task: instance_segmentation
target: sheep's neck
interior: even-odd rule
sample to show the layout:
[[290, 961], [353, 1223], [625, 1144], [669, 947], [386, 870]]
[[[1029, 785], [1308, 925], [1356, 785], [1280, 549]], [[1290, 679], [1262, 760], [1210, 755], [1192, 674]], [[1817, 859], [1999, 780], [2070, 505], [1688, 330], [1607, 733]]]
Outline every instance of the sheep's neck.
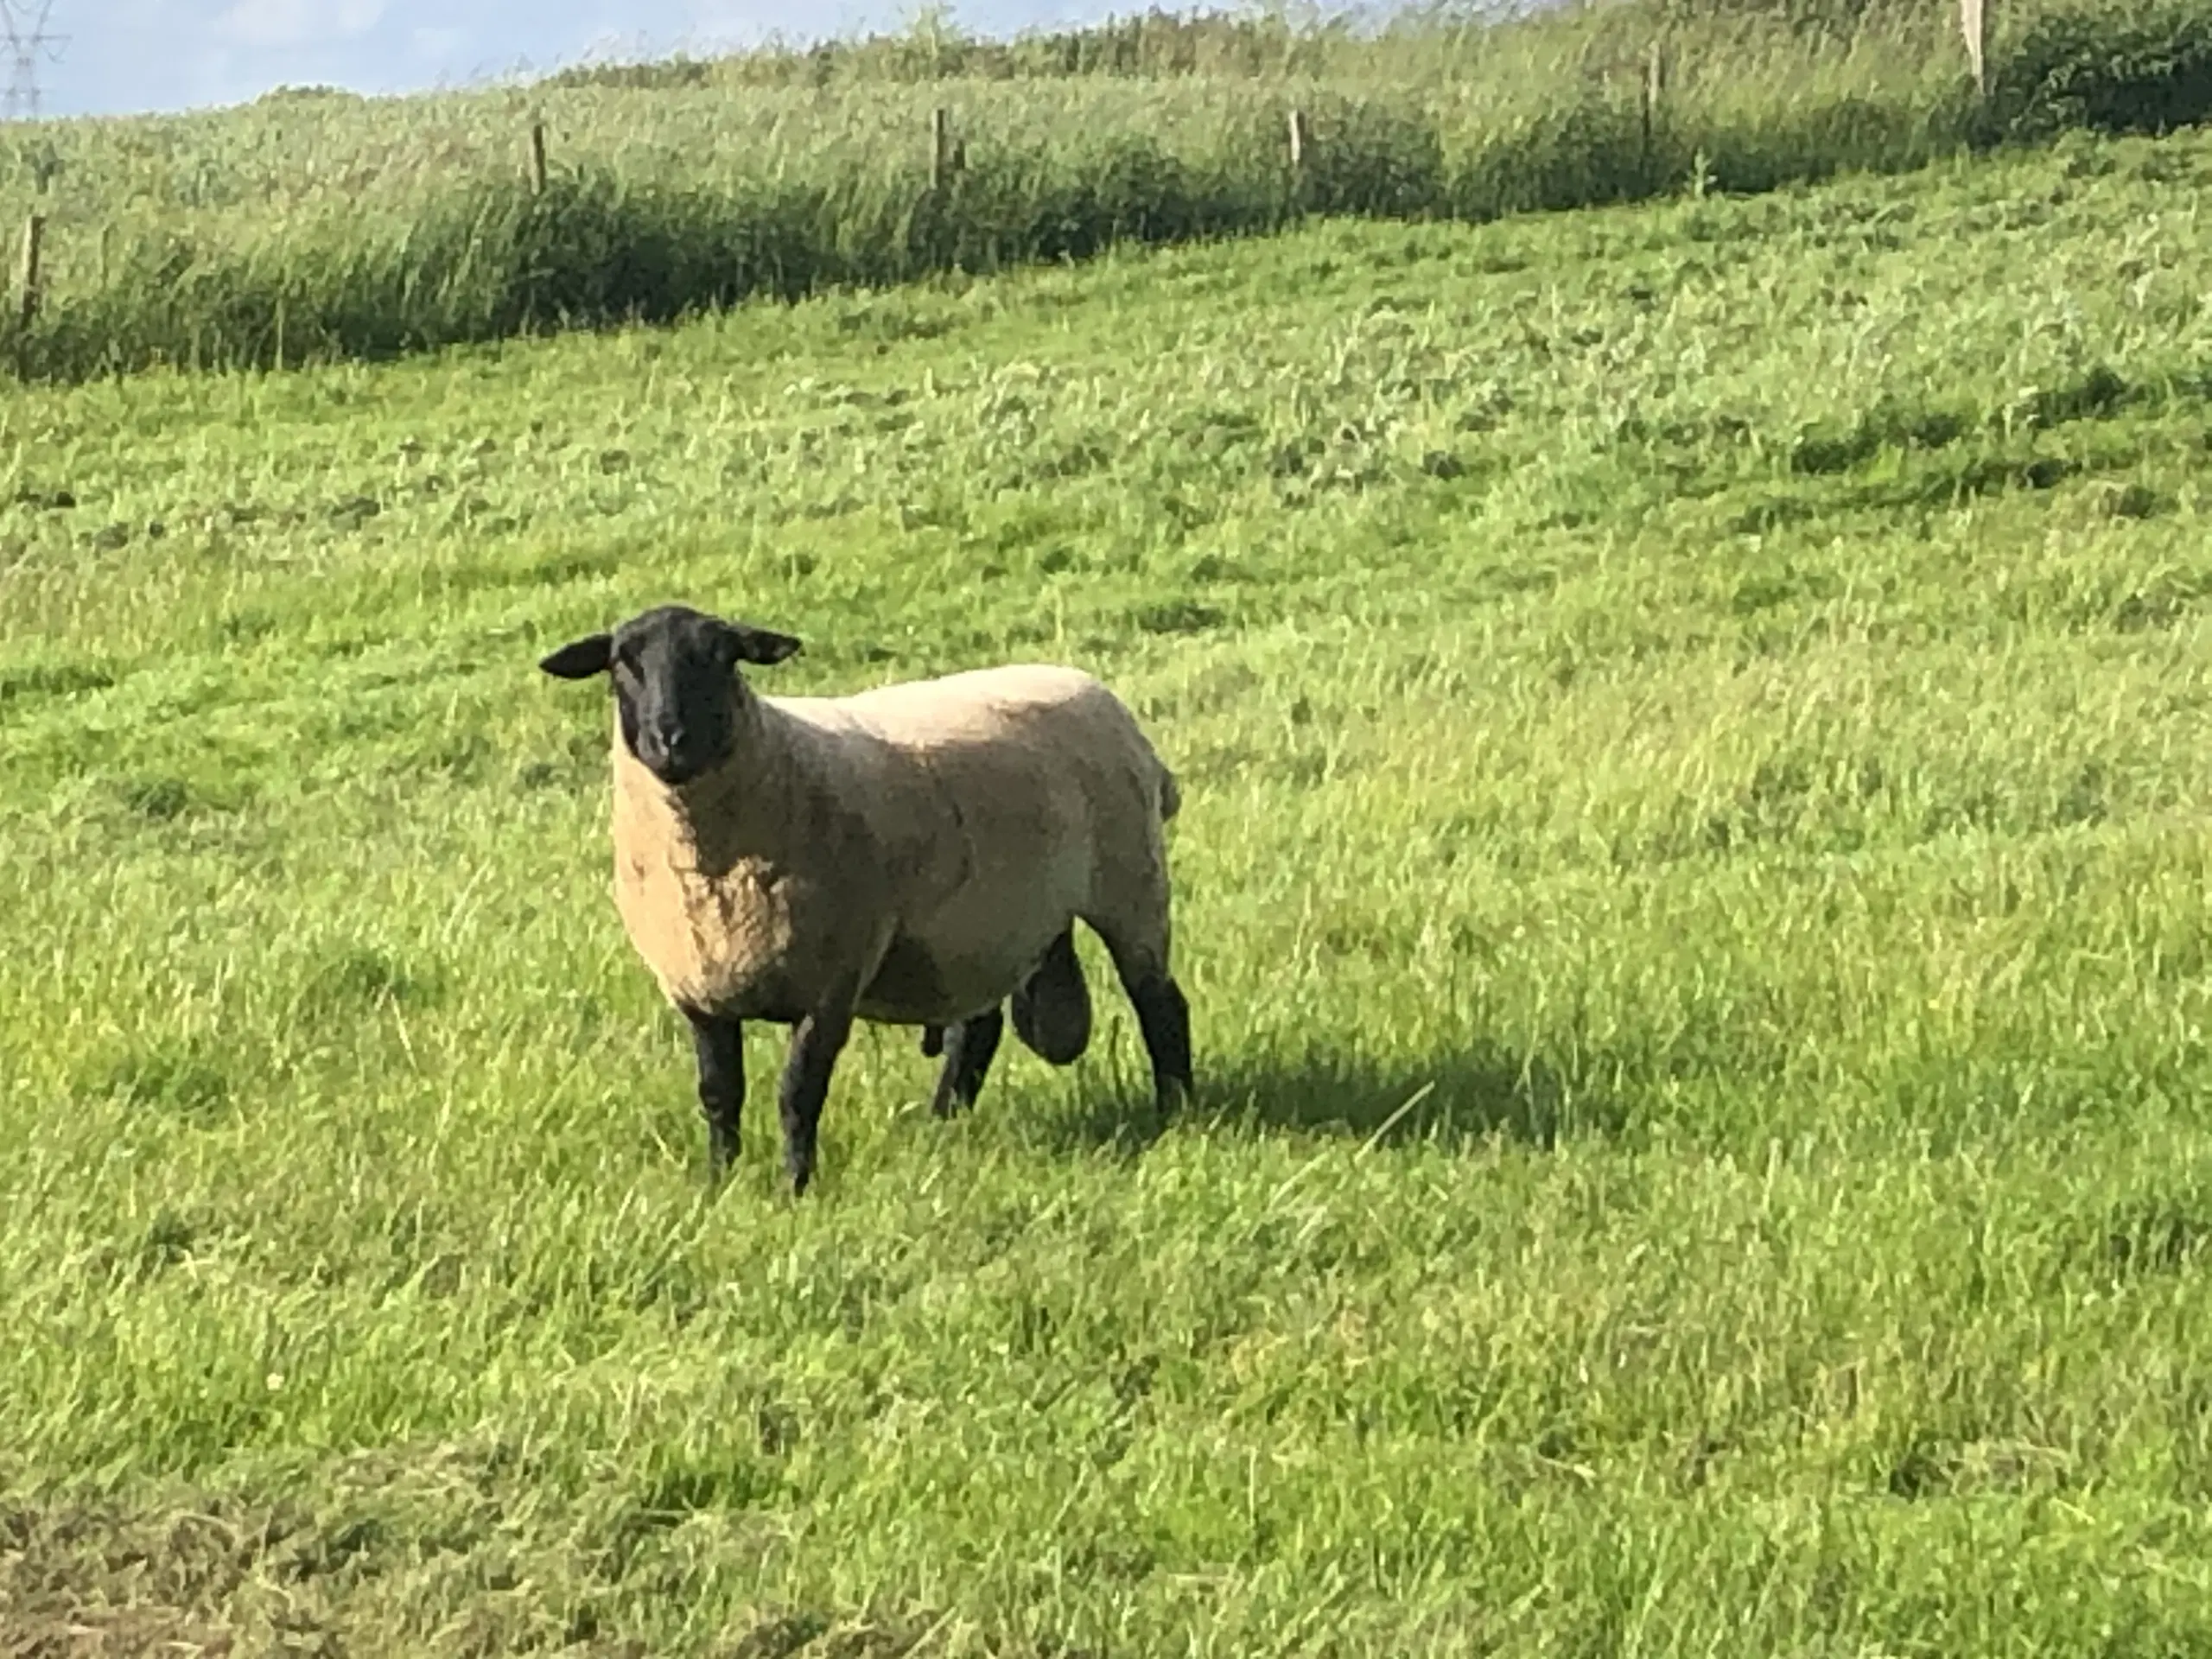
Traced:
[[740, 864], [775, 860], [785, 846], [790, 792], [785, 779], [792, 761], [773, 723], [762, 718], [758, 705], [748, 705], [740, 718], [730, 759], [682, 787], [672, 787], [656, 777], [630, 753], [618, 734], [614, 746], [619, 810], [655, 826], [672, 862], [709, 877], [721, 876]]

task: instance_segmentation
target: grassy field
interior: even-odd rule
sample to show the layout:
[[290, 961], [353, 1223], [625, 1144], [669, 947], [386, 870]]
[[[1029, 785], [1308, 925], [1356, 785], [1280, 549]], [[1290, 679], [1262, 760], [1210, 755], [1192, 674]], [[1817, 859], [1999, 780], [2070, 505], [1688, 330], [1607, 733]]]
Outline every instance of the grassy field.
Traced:
[[[0, 413], [0, 1652], [690, 1655], [2173, 1654], [2212, 1643], [2211, 668], [2205, 461], [2212, 449], [2211, 137], [2110, 141], [1901, 180], [1459, 227], [1318, 226], [1278, 240], [735, 312], [694, 325], [268, 377], [149, 377], [13, 393]], [[1186, 791], [1173, 845], [1204, 1099], [1160, 1128], [1124, 1004], [1071, 1073], [1012, 1050], [971, 1118], [937, 1124], [911, 1033], [863, 1035], [838, 1073], [814, 1193], [777, 1196], [772, 1112], [753, 1110], [738, 1177], [710, 1196], [683, 1036], [629, 954], [607, 897], [604, 702], [536, 673], [539, 651], [665, 597], [709, 604], [807, 639], [770, 686], [830, 690], [1015, 657], [1087, 664], [1141, 708]]]
[[[2212, 0], [2010, 0], [1994, 9], [1988, 99], [1978, 99], [1944, 0], [1614, 0], [1485, 24], [1471, 6], [1410, 7], [1371, 34], [1243, 14], [1160, 19], [994, 44], [931, 26], [822, 54], [757, 53], [704, 64], [630, 66], [414, 99], [365, 99], [325, 89], [283, 89], [246, 108], [119, 120], [0, 125], [0, 228], [14, 248], [28, 213], [46, 218], [41, 303], [29, 327], [0, 306], [0, 367], [22, 378], [75, 379], [157, 364], [236, 368], [368, 359], [573, 326], [674, 320], [739, 301], [1088, 257], [1109, 245], [1178, 243], [1273, 232], [1308, 214], [1478, 222], [1515, 213], [1719, 191], [1742, 194], [1856, 171], [1895, 172], [2066, 130], [2156, 132], [2212, 117]], [[968, 163], [937, 189], [930, 172], [931, 111], [949, 111]], [[550, 148], [549, 189], [536, 197], [523, 184], [526, 135], [542, 117]], [[1307, 114], [1312, 149], [1294, 173], [1286, 136], [1292, 110]], [[1657, 50], [1662, 89], [1646, 108], [1647, 69]]]

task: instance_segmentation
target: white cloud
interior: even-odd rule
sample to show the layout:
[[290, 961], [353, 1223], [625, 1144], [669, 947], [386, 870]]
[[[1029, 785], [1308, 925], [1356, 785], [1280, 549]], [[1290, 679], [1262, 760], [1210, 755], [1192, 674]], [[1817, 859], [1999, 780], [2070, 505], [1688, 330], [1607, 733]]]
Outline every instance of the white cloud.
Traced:
[[385, 12], [385, 0], [237, 0], [217, 20], [218, 33], [244, 46], [259, 48], [305, 45], [360, 36], [373, 29]]

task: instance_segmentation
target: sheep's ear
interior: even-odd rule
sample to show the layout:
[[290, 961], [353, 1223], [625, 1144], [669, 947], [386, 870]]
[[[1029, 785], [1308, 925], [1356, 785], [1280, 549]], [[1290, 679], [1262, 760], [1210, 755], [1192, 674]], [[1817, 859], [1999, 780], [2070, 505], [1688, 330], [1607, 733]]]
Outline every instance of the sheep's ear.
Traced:
[[583, 679], [607, 671], [611, 659], [612, 635], [602, 632], [571, 642], [540, 660], [539, 667], [548, 675], [568, 680]]
[[734, 660], [760, 665], [772, 665], [781, 662], [801, 651], [801, 641], [794, 637], [741, 624], [726, 624], [726, 639]]

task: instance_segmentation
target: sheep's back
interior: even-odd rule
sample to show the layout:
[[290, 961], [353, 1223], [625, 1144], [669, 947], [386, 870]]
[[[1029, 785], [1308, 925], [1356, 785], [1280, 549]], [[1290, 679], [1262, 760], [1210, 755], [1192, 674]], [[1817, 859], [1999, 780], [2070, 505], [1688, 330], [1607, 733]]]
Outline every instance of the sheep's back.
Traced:
[[[1093, 914], [1104, 894], [1162, 886], [1161, 817], [1172, 785], [1128, 709], [1094, 677], [1071, 668], [1027, 664], [976, 671], [876, 689], [839, 699], [774, 699], [777, 708], [817, 729], [833, 747], [880, 747], [879, 762], [915, 766], [958, 826], [960, 879], [911, 891], [901, 918], [906, 948], [978, 1006], [1007, 994], [1073, 916]], [[877, 833], [887, 846], [901, 838], [903, 811], [885, 814]]]
[[977, 812], [1007, 818], [1000, 832], [1017, 840], [1054, 842], [1072, 835], [1141, 840], [1145, 827], [1165, 817], [1173, 786], [1129, 710], [1099, 681], [1080, 670], [1056, 665], [1017, 664], [877, 688], [845, 697], [772, 699], [775, 706], [822, 729], [877, 740], [919, 763], [972, 823]]

